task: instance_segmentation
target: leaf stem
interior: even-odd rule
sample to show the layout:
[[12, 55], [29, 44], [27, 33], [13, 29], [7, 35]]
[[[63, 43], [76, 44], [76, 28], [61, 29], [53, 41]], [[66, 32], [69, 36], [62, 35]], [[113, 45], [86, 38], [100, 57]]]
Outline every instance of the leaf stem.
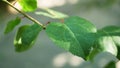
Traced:
[[41, 23], [29, 15], [23, 12], [15, 7], [9, 2], [6, 0], [1, 0], [6, 3], [17, 11], [23, 15], [30, 20], [39, 25], [42, 26], [43, 29], [47, 28]]

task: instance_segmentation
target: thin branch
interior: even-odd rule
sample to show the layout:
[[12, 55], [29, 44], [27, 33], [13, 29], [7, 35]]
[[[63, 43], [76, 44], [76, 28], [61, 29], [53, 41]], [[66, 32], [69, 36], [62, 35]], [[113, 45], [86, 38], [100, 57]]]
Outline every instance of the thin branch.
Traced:
[[45, 28], [45, 26], [41, 23], [29, 15], [23, 12], [15, 7], [9, 2], [6, 0], [1, 0], [3, 1], [13, 8], [20, 13], [30, 20], [39, 25], [43, 27], [44, 30]]

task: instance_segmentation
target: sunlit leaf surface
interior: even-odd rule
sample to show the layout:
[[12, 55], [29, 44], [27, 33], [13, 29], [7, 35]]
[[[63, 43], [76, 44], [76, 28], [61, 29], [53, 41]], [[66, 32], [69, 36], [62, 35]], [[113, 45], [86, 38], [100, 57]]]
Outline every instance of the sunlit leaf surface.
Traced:
[[18, 0], [18, 2], [21, 6], [23, 11], [29, 12], [30, 11], [34, 11], [37, 7], [37, 0]]
[[79, 56], [86, 59], [90, 52], [92, 47], [93, 44], [94, 46], [95, 37], [96, 29], [93, 24], [92, 24], [88, 21], [82, 18], [78, 17], [68, 17], [70, 18], [66, 18], [64, 23], [50, 23], [47, 27], [46, 31], [48, 35], [52, 40], [54, 42], [60, 47], [68, 51], [69, 51], [75, 55]]

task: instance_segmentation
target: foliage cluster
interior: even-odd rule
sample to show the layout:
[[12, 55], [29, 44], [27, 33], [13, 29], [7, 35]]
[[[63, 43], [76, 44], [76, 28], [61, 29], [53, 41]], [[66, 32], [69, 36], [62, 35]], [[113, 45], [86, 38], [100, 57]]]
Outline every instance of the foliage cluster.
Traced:
[[[18, 52], [22, 52], [26, 50], [27, 50], [33, 46], [39, 33], [43, 30], [45, 30], [50, 39], [58, 46], [68, 51], [77, 56], [81, 57], [86, 60], [88, 60], [89, 61], [85, 63], [85, 65], [89, 65], [93, 67], [95, 67], [96, 63], [100, 63], [100, 59], [99, 61], [98, 58], [101, 59], [106, 57], [104, 56], [110, 57], [105, 59], [107, 59], [106, 67], [104, 64], [105, 68], [109, 68], [109, 66], [115, 66], [113, 63], [117, 62], [120, 57], [120, 27], [116, 26], [107, 26], [101, 29], [97, 29], [92, 23], [87, 20], [77, 16], [69, 16], [65, 14], [58, 12], [47, 8], [43, 8], [41, 9], [45, 11], [43, 12], [36, 12], [37, 15], [42, 15], [55, 19], [60, 19], [64, 21], [60, 22], [62, 21], [55, 22], [51, 22], [46, 25], [44, 25], [25, 13], [26, 12], [33, 12], [37, 7], [37, 1], [35, 0], [18, 0], [18, 2], [21, 6], [22, 7], [22, 11], [14, 7], [11, 3], [6, 0], [3, 0], [5, 3], [9, 5], [15, 9], [24, 16], [32, 21], [33, 21], [33, 23], [29, 25], [27, 24], [20, 27], [19, 28], [17, 31], [16, 36], [14, 40], [15, 50]], [[4, 33], [7, 34], [11, 32], [15, 27], [21, 23], [21, 19], [20, 17], [16, 17], [16, 19], [9, 21], [7, 25]], [[102, 54], [98, 55], [98, 53], [103, 53], [101, 52], [106, 52]], [[97, 68], [100, 66], [98, 64]], [[91, 64], [90, 61], [93, 61]], [[93, 57], [96, 56], [95, 58]], [[112, 65], [111, 64], [112, 62]], [[84, 68], [84, 65], [83, 66]]]

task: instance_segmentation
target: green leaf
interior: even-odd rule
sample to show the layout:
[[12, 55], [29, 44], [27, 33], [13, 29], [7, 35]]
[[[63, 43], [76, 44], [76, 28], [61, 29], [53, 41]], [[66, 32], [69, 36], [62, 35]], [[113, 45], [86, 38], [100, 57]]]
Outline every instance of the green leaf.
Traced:
[[46, 11], [48, 12], [36, 12], [37, 15], [42, 15], [52, 18], [56, 19], [60, 19], [68, 17], [69, 16], [60, 12], [56, 11], [46, 8], [41, 8]]
[[112, 61], [106, 65], [105, 68], [116, 68], [116, 63], [113, 61]]
[[103, 37], [99, 38], [98, 43], [99, 47], [98, 45], [98, 48], [100, 52], [102, 51], [106, 52], [106, 51], [111, 53], [116, 56], [117, 56], [117, 48], [113, 40], [110, 36], [106, 37]]
[[42, 15], [47, 17], [54, 18], [51, 14], [44, 12], [36, 12], [37, 15]]
[[118, 52], [117, 57], [120, 61], [120, 46], [117, 46]]
[[21, 6], [23, 11], [27, 12], [34, 11], [37, 7], [37, 0], [18, 0], [18, 2]]
[[18, 30], [17, 34], [14, 40], [15, 50], [18, 52], [20, 52], [30, 48], [32, 46], [27, 46], [22, 44], [21, 39], [22, 34], [24, 31], [25, 30], [29, 27], [31, 26], [25, 25], [23, 26], [21, 26]]
[[14, 42], [15, 46], [17, 52], [21, 52], [26, 50], [30, 48], [35, 42], [35, 40], [37, 37], [39, 33], [42, 29], [42, 27], [36, 24], [34, 24], [30, 26], [27, 25], [20, 27], [17, 33], [17, 35]]
[[118, 56], [116, 55], [120, 53], [119, 52], [117, 48], [118, 47], [120, 47], [120, 27], [113, 26], [110, 26], [106, 27], [98, 31], [99, 38], [98, 39], [98, 48], [100, 52], [102, 51], [106, 51], [111, 53], [116, 56]]
[[22, 35], [22, 39], [21, 39], [23, 43], [23, 44], [28, 45], [30, 45], [31, 42], [36, 39], [37, 36], [42, 29], [42, 27], [37, 24], [34, 24], [32, 25], [24, 31]]
[[54, 42], [60, 47], [68, 51], [69, 51], [75, 55], [79, 56], [85, 59], [87, 59], [87, 57], [89, 54], [93, 45], [94, 45], [95, 37], [96, 29], [93, 24], [92, 24], [88, 21], [82, 18], [78, 17], [68, 17], [70, 18], [66, 18], [64, 24], [62, 23], [51, 23], [47, 26], [46, 31], [48, 35], [53, 41]]
[[10, 32], [20, 23], [21, 19], [18, 17], [16, 17], [16, 19], [9, 21], [5, 29], [4, 33], [7, 34]]

